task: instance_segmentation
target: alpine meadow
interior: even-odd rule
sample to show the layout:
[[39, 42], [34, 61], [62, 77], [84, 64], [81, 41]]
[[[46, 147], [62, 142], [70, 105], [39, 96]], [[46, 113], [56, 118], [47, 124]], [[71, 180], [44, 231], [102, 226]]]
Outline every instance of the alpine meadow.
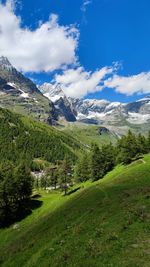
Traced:
[[50, 0], [46, 1], [20, 0], [0, 0], [0, 7], [0, 267], [150, 267], [150, 261], [150, 37], [148, 33], [150, 29], [149, 16], [150, 4], [149, 0], [139, 1], [99, 0]]

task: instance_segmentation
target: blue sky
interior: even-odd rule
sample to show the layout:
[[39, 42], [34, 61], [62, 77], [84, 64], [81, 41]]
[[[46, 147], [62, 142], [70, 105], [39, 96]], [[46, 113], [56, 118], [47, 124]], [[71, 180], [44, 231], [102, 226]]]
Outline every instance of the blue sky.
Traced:
[[[92, 74], [105, 67], [111, 67], [113, 68], [109, 78], [110, 80], [102, 87], [97, 84], [97, 90], [91, 89], [87, 90], [87, 96], [84, 92], [82, 97], [100, 98], [104, 98], [109, 100], [127, 102], [136, 100], [150, 93], [150, 72], [150, 7], [150, 0], [106, 0], [56, 0], [20, 0], [12, 11], [16, 17], [21, 16], [20, 28], [24, 29], [28, 28], [31, 32], [36, 30], [39, 26], [39, 20], [41, 24], [48, 21], [50, 14], [57, 14], [58, 27], [66, 26], [76, 28], [78, 32], [78, 38], [76, 32], [76, 46], [74, 47], [75, 55], [75, 59], [70, 60], [71, 56], [67, 60], [66, 66], [62, 68], [57, 66], [52, 68], [47, 71], [38, 70], [22, 68], [26, 75], [36, 80], [37, 83], [50, 82], [53, 78], [55, 83], [62, 82], [65, 89], [67, 75], [66, 70], [75, 69], [81, 66], [82, 70], [78, 72], [78, 75], [84, 76], [87, 81], [89, 75], [92, 79]], [[15, 52], [9, 55], [13, 62], [17, 62], [16, 67], [19, 61], [15, 61]], [[119, 62], [119, 66], [114, 71], [113, 65], [114, 62]], [[87, 83], [82, 78], [83, 86], [86, 86]], [[73, 85], [66, 90], [73, 90]], [[5, 4], [6, 1], [1, 1], [0, 3]], [[78, 85], [74, 87], [78, 90]], [[102, 76], [102, 81], [105, 79]]]

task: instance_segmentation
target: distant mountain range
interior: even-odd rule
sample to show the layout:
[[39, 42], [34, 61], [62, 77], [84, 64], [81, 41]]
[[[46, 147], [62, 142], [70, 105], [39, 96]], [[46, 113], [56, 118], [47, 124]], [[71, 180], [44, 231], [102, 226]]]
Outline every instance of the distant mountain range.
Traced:
[[111, 127], [118, 127], [124, 129], [132, 126], [136, 128], [145, 126], [149, 128], [150, 120], [150, 95], [144, 98], [135, 102], [129, 103], [111, 102], [106, 100], [90, 99], [75, 99], [68, 97], [63, 91], [60, 86], [55, 86], [49, 83], [45, 83], [41, 86], [37, 87], [33, 82], [15, 69], [6, 57], [0, 57], [0, 106], [3, 107], [8, 108], [17, 112], [27, 114], [41, 121], [51, 124], [55, 124], [59, 121], [75, 122], [76, 121], [89, 124], [99, 124]]
[[51, 101], [53, 102], [56, 109], [61, 110], [60, 115], [64, 116], [63, 111], [64, 111], [59, 104], [63, 102], [64, 106], [67, 106], [69, 111], [70, 117], [74, 118], [78, 121], [95, 124], [108, 124], [112, 125], [121, 124], [126, 122], [126, 124], [130, 123], [131, 124], [141, 124], [150, 122], [150, 95], [144, 98], [135, 102], [129, 103], [111, 102], [106, 100], [90, 99], [75, 99], [67, 97], [63, 91], [59, 86], [55, 87], [51, 84], [45, 83], [38, 88], [42, 93], [45, 96]]

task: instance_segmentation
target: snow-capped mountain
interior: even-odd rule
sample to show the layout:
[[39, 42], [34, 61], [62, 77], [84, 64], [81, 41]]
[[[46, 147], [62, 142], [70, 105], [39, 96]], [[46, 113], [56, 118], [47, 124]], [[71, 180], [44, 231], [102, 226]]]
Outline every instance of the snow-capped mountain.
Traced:
[[120, 127], [127, 127], [132, 125], [136, 125], [136, 127], [144, 127], [141, 125], [150, 125], [150, 96], [148, 96], [135, 102], [129, 103], [111, 102], [106, 100], [90, 99], [77, 99], [68, 97], [61, 88], [60, 86], [55, 86], [46, 82], [38, 88], [33, 82], [15, 69], [11, 64], [8, 59], [4, 57], [0, 57], [0, 106], [8, 108], [17, 112], [30, 115], [39, 120], [51, 123], [62, 119], [69, 122], [75, 122], [76, 120], [84, 123], [101, 124], [105, 126]]
[[76, 119], [77, 113], [75, 108], [73, 107], [72, 102], [65, 94], [62, 89], [58, 86], [54, 86], [54, 85], [48, 83], [44, 83], [43, 85], [39, 87], [39, 89], [43, 95], [49, 99], [51, 101], [52, 101], [55, 107], [56, 112], [59, 119], [64, 119], [67, 121], [72, 122], [76, 121]]
[[[71, 111], [76, 120], [87, 123], [101, 124], [112, 125], [133, 124], [141, 124], [150, 122], [150, 98], [149, 96], [135, 102], [129, 103], [111, 102], [106, 100], [90, 99], [80, 99], [70, 98], [66, 96], [62, 89], [58, 86], [54, 87], [56, 86], [47, 83], [39, 88], [41, 92], [53, 102], [58, 111], [60, 108], [60, 99], [64, 103], [65, 106], [69, 107], [69, 112]], [[61, 109], [60, 114], [66, 118], [66, 113], [64, 116], [64, 109]]]
[[90, 119], [94, 120], [93, 119], [97, 121], [97, 123], [118, 124], [126, 121], [128, 123], [135, 124], [139, 124], [148, 123], [150, 120], [150, 97], [148, 97], [135, 102], [129, 103], [111, 102], [103, 100], [93, 100], [87, 99], [80, 101], [75, 100], [75, 106], [77, 107], [78, 113], [77, 119], [79, 120], [83, 120]]
[[39, 90], [35, 84], [29, 79], [25, 77], [22, 73], [18, 72], [11, 64], [7, 58], [2, 56], [1, 58], [0, 56], [0, 106], [2, 107], [9, 108], [17, 112], [30, 115], [41, 121], [47, 121], [52, 124], [53, 118], [54, 117], [55, 117], [54, 107], [52, 102], [50, 101], [45, 97], [43, 95]]

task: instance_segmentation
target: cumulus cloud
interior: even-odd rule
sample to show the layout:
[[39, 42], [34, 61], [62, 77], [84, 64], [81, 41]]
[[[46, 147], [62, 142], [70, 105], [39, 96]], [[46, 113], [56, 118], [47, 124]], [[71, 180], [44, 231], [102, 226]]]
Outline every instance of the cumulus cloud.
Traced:
[[123, 76], [115, 75], [104, 82], [105, 86], [111, 88], [115, 89], [115, 91], [129, 96], [135, 94], [145, 94], [150, 93], [150, 71], [148, 72], [143, 72], [139, 74], [127, 77]]
[[43, 71], [47, 72], [59, 69], [71, 64], [75, 64], [77, 60], [76, 51], [78, 44], [79, 31], [73, 25], [69, 26], [60, 26], [58, 22], [58, 16], [54, 14], [50, 16], [48, 21], [43, 23], [39, 23], [38, 29], [33, 30], [26, 28], [21, 27], [21, 18], [15, 15], [15, 10], [14, 1], [7, 0], [5, 5], [0, 2], [0, 55], [3, 55], [9, 58], [9, 59], [16, 68], [25, 72], [38, 72]]
[[85, 96], [90, 93], [95, 93], [93, 92], [101, 91], [104, 87], [104, 80], [106, 76], [110, 74], [114, 71], [113, 67], [105, 67], [94, 72], [89, 72], [85, 71], [83, 67], [79, 67], [75, 69], [69, 69], [64, 71], [63, 74], [59, 75], [55, 75], [54, 81], [53, 81], [56, 86], [60, 85], [63, 90], [66, 94], [68, 96], [77, 98], [81, 98]]

